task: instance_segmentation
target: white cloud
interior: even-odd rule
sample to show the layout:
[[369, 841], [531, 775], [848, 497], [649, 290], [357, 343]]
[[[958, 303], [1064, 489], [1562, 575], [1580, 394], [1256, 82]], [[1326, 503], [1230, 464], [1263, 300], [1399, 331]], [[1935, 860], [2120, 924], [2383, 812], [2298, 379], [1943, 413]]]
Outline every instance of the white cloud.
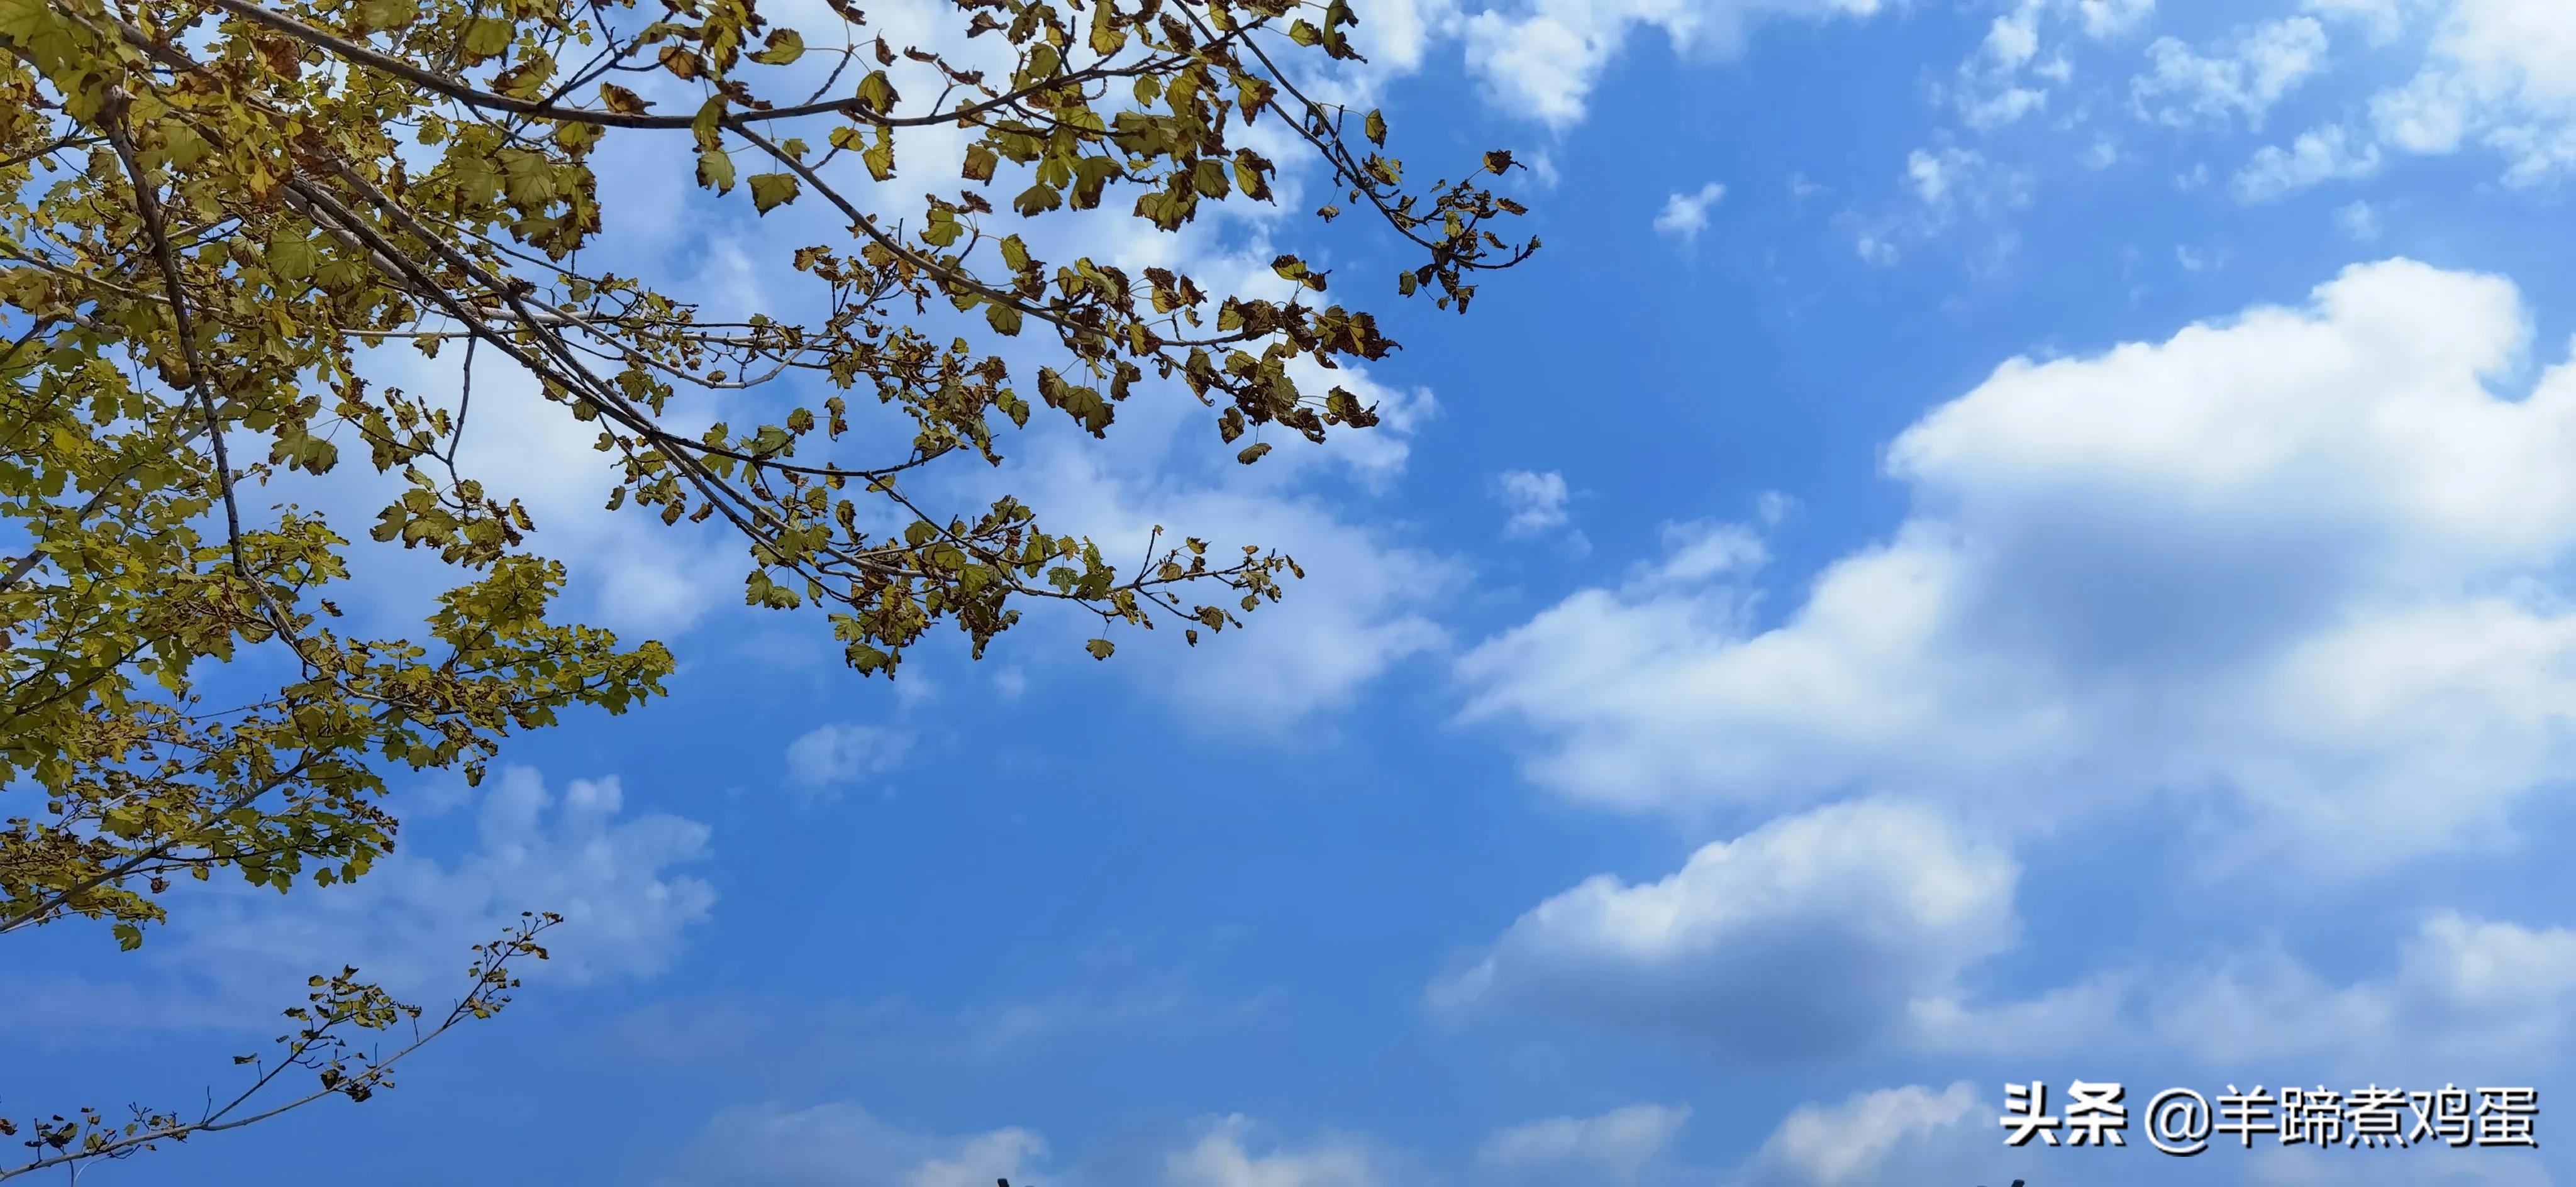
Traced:
[[1918, 149], [1908, 155], [1905, 177], [1912, 191], [1927, 206], [1945, 206], [1952, 201], [1966, 175], [1983, 167], [1985, 158], [1975, 151], [1945, 146], [1938, 151]]
[[2099, 39], [2108, 39], [2124, 35], [2145, 25], [2153, 17], [2155, 0], [2077, 0], [2077, 10], [2087, 35]]
[[[1414, 435], [1438, 416], [1438, 402], [1427, 389], [1383, 385], [1351, 363], [1331, 372], [1300, 359], [1290, 373], [1311, 390], [1340, 385], [1377, 410], [1382, 423], [1367, 430], [1337, 430], [1319, 446], [1274, 425], [1230, 446], [1219, 441], [1210, 412], [1177, 388], [1167, 386], [1121, 404], [1108, 440], [1094, 440], [1063, 424], [1035, 422], [1010, 465], [961, 477], [960, 500], [978, 502], [1010, 494], [1039, 509], [1050, 530], [1092, 536], [1109, 562], [1123, 569], [1137, 564], [1160, 526], [1159, 548], [1176, 547], [1186, 534], [1209, 542], [1211, 564], [1229, 564], [1247, 543], [1293, 556], [1307, 576], [1285, 581], [1286, 599], [1245, 617], [1247, 630], [1202, 634], [1195, 651], [1182, 645], [1180, 620], [1168, 621], [1152, 633], [1117, 631], [1118, 654], [1098, 671], [1131, 674], [1198, 724], [1276, 731], [1349, 697], [1395, 664], [1448, 643], [1435, 612], [1464, 582], [1465, 566], [1455, 558], [1405, 544], [1410, 525], [1349, 496], [1390, 494], [1404, 478]], [[1178, 237], [1122, 231], [1140, 258], [1188, 267], [1210, 284], [1250, 292], [1276, 292], [1266, 239], [1220, 253], [1198, 231]], [[999, 646], [1017, 648], [1033, 637], [1071, 657], [1081, 640], [1101, 634], [1099, 620], [1030, 602], [1028, 623]], [[1182, 603], [1235, 607], [1240, 596], [1211, 584], [1177, 591]], [[1237, 465], [1234, 454], [1255, 439], [1278, 445], [1259, 465]]]
[[1765, 527], [1776, 527], [1798, 513], [1803, 507], [1797, 499], [1779, 491], [1768, 490], [1758, 493], [1755, 501], [1756, 519]]
[[2206, 55], [2175, 38], [2161, 38], [2147, 47], [2153, 70], [2132, 79], [2132, 106], [2140, 117], [2179, 128], [2208, 123], [2224, 124], [2238, 116], [2258, 131], [2271, 107], [2304, 80], [2322, 70], [2329, 42], [2323, 25], [2313, 17], [2295, 16], [2266, 24], [2239, 34], [2232, 43]]
[[[1338, 501], [1247, 486], [1211, 487], [1131, 479], [1082, 453], [1066, 453], [1036, 479], [1061, 524], [1080, 525], [1111, 558], [1140, 556], [1153, 525], [1181, 526], [1210, 542], [1211, 559], [1228, 555], [1241, 543], [1256, 542], [1295, 557], [1309, 577], [1287, 581], [1285, 600], [1244, 616], [1246, 629], [1204, 634], [1196, 649], [1177, 646], [1178, 640], [1126, 634], [1115, 660], [1193, 720], [1231, 730], [1281, 729], [1347, 697], [1407, 658], [1447, 648], [1450, 636], [1433, 614], [1467, 577], [1460, 560], [1398, 542], [1397, 528], [1362, 526], [1345, 517]], [[1156, 637], [1176, 634], [1181, 623], [1156, 630]]]
[[2560, 1066], [2576, 1032], [2576, 930], [2529, 927], [2437, 910], [2403, 930], [2388, 970], [2340, 982], [2328, 979], [2274, 942], [2261, 942], [2211, 958], [2180, 957], [2100, 971], [2063, 988], [2025, 1000], [1980, 1005], [1955, 997], [1926, 997], [1911, 1003], [1905, 1039], [1914, 1050], [2028, 1059], [2082, 1052], [2093, 1058], [2176, 1060], [2216, 1074], [2254, 1075], [2264, 1066], [2296, 1065], [2316, 1069], [2311, 1075], [2376, 1078], [2379, 1083], [2517, 1083]]
[[1971, 1126], [1982, 1134], [1994, 1125], [1984, 1114], [1986, 1102], [1964, 1081], [1939, 1091], [1917, 1085], [1857, 1094], [1834, 1106], [1805, 1105], [1786, 1117], [1734, 1181], [1740, 1187], [1856, 1187], [1875, 1183], [1947, 1181], [1938, 1170], [1922, 1165], [1925, 1145], [1938, 1145]]
[[2382, 46], [2394, 40], [2403, 30], [2407, 18], [2403, 8], [2410, 4], [2420, 7], [2420, 0], [2303, 0], [2300, 10], [2318, 15], [2330, 21], [2346, 22], [2360, 27], [2369, 41]]
[[1990, 130], [2010, 124], [2046, 107], [2047, 97], [2045, 90], [2023, 85], [2020, 76], [2038, 54], [2040, 46], [2039, 24], [2047, 0], [2022, 0], [2019, 4], [1993, 19], [1977, 54], [1961, 65], [1955, 102], [1962, 120], [1973, 129]]
[[2186, 271], [2196, 273], [2223, 267], [2228, 254], [2223, 250], [2208, 252], [2196, 250], [2186, 245], [2176, 245], [2177, 264]]
[[2507, 158], [2506, 181], [2519, 185], [2539, 183], [2576, 167], [2576, 7], [2553, 0], [2451, 0], [2429, 44], [2424, 65], [2409, 82], [2376, 95], [2371, 105], [2381, 139], [2393, 147], [2419, 154], [2449, 154], [2474, 140]]
[[1985, 56], [2000, 65], [2017, 68], [2028, 63], [2036, 56], [2039, 46], [2036, 24], [2042, 5], [2038, 0], [2026, 0], [2021, 5], [1993, 20], [1981, 49]]
[[403, 992], [432, 997], [449, 993], [476, 943], [487, 941], [523, 911], [557, 911], [567, 920], [546, 942], [553, 958], [528, 972], [577, 982], [655, 976], [670, 967], [689, 928], [708, 919], [716, 894], [706, 882], [670, 871], [707, 857], [710, 829], [698, 822], [660, 813], [622, 819], [623, 797], [619, 779], [575, 780], [553, 793], [536, 770], [509, 766], [488, 784], [478, 811], [475, 848], [447, 863], [423, 854], [413, 840], [354, 883], [284, 898], [257, 894], [229, 897], [174, 955], [181, 966], [227, 979], [238, 976], [266, 1002], [279, 978], [298, 979], [322, 967], [349, 962]]
[[2270, 949], [2242, 955], [2202, 974], [2163, 978], [2147, 1009], [2159, 1045], [2215, 1065], [2247, 1060], [2331, 1061], [2338, 1069], [2437, 1077], [2493, 1077], [2534, 1074], [2557, 1066], [2576, 1023], [2576, 932], [2563, 928], [2536, 929], [2439, 912], [2422, 920], [2400, 948], [2396, 968], [2385, 976], [2334, 986], [2285, 954]]
[[2342, 125], [2327, 125], [2301, 134], [2287, 150], [2275, 145], [2260, 148], [2231, 181], [2232, 192], [2242, 202], [2253, 203], [2272, 201], [2328, 182], [2356, 180], [2376, 174], [2384, 163], [2379, 145], [2355, 137]]
[[810, 796], [834, 796], [865, 777], [890, 771], [901, 764], [911, 743], [909, 734], [883, 727], [836, 723], [824, 725], [799, 736], [787, 746], [784, 755], [788, 784]]
[[[2074, 78], [2075, 65], [2058, 35], [2069, 22], [2086, 38], [2098, 42], [2119, 38], [2145, 25], [2154, 12], [2153, 0], [2015, 0], [1990, 22], [1976, 52], [1960, 63], [1947, 97], [1966, 127], [1986, 133], [2048, 110], [2055, 87], [2062, 88]], [[2067, 127], [2087, 117], [2081, 103], [2062, 122]]]
[[1570, 497], [1568, 485], [1560, 472], [1538, 472], [1513, 470], [1502, 473], [1497, 480], [1499, 496], [1511, 513], [1505, 527], [1506, 535], [1519, 536], [1532, 535], [1565, 525], [1569, 520], [1565, 505]]
[[[563, 562], [571, 578], [567, 603], [579, 620], [664, 639], [686, 630], [738, 593], [748, 560], [728, 528], [661, 524], [654, 512], [603, 509], [620, 462], [594, 449], [599, 428], [576, 420], [567, 407], [542, 399], [536, 380], [508, 360], [483, 348], [472, 366], [471, 404], [456, 452], [459, 474], [482, 481], [497, 497], [521, 499], [537, 529], [527, 540], [531, 550]], [[374, 567], [370, 603], [350, 608], [368, 616], [382, 614], [388, 631], [415, 630], [430, 596], [464, 578], [429, 554], [364, 542], [365, 528], [404, 485], [399, 473], [384, 476], [356, 455], [320, 479], [291, 478], [278, 485], [328, 516], [340, 533], [361, 540], [353, 564]], [[357, 367], [371, 381], [455, 411], [457, 400], [438, 396], [463, 390], [467, 350], [451, 341], [433, 361], [405, 344], [361, 352]], [[744, 257], [733, 245], [718, 244], [694, 277], [684, 277], [673, 291], [721, 291]], [[711, 404], [684, 398], [674, 403], [671, 421], [677, 430], [694, 435], [710, 419]]]
[[1681, 54], [1725, 55], [1740, 51], [1748, 25], [1764, 17], [1868, 17], [1888, 6], [1885, 0], [1531, 0], [1515, 10], [1480, 12], [1465, 24], [1467, 63], [1506, 108], [1562, 128], [1583, 118], [1591, 91], [1633, 31], [1643, 27], [1661, 31]]
[[[1729, 1187], [2001, 1187], [2017, 1178], [2044, 1185], [2066, 1180], [2069, 1165], [2083, 1165], [2076, 1179], [2090, 1187], [2131, 1187], [2138, 1184], [2197, 1184], [2229, 1180], [2211, 1175], [2205, 1160], [2174, 1159], [2146, 1150], [2072, 1150], [2036, 1146], [2008, 1147], [2001, 1142], [1999, 1085], [1958, 1082], [1943, 1088], [1915, 1085], [1857, 1093], [1836, 1103], [1804, 1105], [1790, 1113], [1756, 1152], [1722, 1182]], [[2144, 1101], [2133, 1102], [2131, 1141], [2144, 1145], [2137, 1132]]]
[[2379, 211], [2366, 201], [2356, 201], [2337, 209], [2335, 216], [2338, 227], [2348, 236], [2358, 242], [2376, 241], [2385, 230]]
[[1711, 181], [1691, 194], [1672, 193], [1652, 224], [1658, 234], [1693, 245], [1708, 223], [1708, 212], [1725, 194], [1725, 186]]
[[1555, 1117], [1497, 1131], [1480, 1144], [1478, 1160], [1485, 1168], [1509, 1176], [1545, 1176], [1560, 1182], [1580, 1182], [1609, 1186], [1635, 1183], [1645, 1168], [1663, 1156], [1692, 1114], [1688, 1106], [1633, 1104], [1591, 1117]]
[[[1760, 539], [1748, 530], [1732, 525], [1692, 522], [1665, 525], [1660, 533], [1668, 554], [1663, 562], [1640, 573], [1636, 582], [1644, 587], [1684, 585], [1726, 575], [1748, 573], [1766, 562], [1768, 553]], [[1757, 514], [1767, 513], [1772, 505], [1757, 500]]]
[[716, 1113], [660, 1180], [663, 1187], [987, 1187], [999, 1179], [1025, 1181], [1046, 1149], [1044, 1142], [1026, 1129], [1006, 1128], [965, 1136], [939, 1137], [894, 1126], [853, 1103], [834, 1102], [798, 1110], [775, 1104], [735, 1106]]
[[[1780, 1059], [1858, 1048], [1900, 1024], [1911, 999], [1948, 993], [1959, 971], [2013, 943], [2015, 864], [2000, 851], [1966, 842], [1940, 816], [1899, 803], [1871, 802], [1831, 806], [1771, 822], [1735, 840], [1706, 845], [1677, 872], [1655, 883], [1632, 885], [1603, 874], [1524, 913], [1476, 962], [1433, 983], [1428, 998], [1444, 1014], [1486, 1010], [1536, 1011], [1614, 1027], [1633, 1026], [1694, 1036], [1738, 1057]], [[1602, 654], [1595, 676], [1614, 670], [1623, 657]], [[1569, 694], [1583, 696], [1581, 676], [1565, 672]]]
[[1380, 1159], [1364, 1146], [1349, 1140], [1329, 1139], [1307, 1149], [1277, 1149], [1257, 1155], [1245, 1146], [1256, 1130], [1246, 1118], [1236, 1114], [1213, 1124], [1195, 1145], [1167, 1156], [1163, 1181], [1167, 1187], [1376, 1187], [1391, 1182], [1380, 1167]]
[[969, 1009], [960, 1018], [970, 1034], [966, 1044], [979, 1051], [992, 1054], [1037, 1038], [1073, 1030], [1129, 1026], [1168, 1017], [1187, 1003], [1188, 995], [1179, 988], [1133, 989], [1103, 998], [1070, 994]]
[[[2153, 0], [2015, 0], [1991, 21], [1976, 53], [1961, 63], [1948, 98], [1966, 127], [1982, 132], [1993, 131], [2049, 109], [2054, 88], [2062, 88], [2074, 78], [2075, 66], [2059, 35], [2069, 23], [2085, 38], [2096, 42], [2117, 39], [2146, 26], [2154, 12]], [[2060, 124], [2069, 127], [2087, 118], [2083, 103], [2076, 106]]]
[[2008, 362], [1972, 392], [1925, 415], [1889, 451], [1888, 472], [1912, 488], [1913, 514], [1888, 539], [1831, 563], [1777, 625], [1758, 625], [1746, 575], [1584, 590], [1460, 657], [1466, 719], [1509, 723], [1533, 781], [1584, 801], [1667, 812], [1808, 802], [1879, 788], [1935, 797], [1981, 819], [2029, 828], [2158, 791], [2200, 797], [2212, 862], [2274, 851], [2319, 870], [2363, 868], [2431, 850], [2502, 843], [2509, 813], [2576, 757], [2576, 619], [2563, 608], [2551, 566], [2576, 540], [2576, 480], [2562, 460], [2576, 440], [2576, 366], [2551, 369], [2527, 398], [2502, 398], [2486, 385], [2524, 357], [2530, 328], [2509, 281], [2394, 261], [2347, 270], [2300, 309], [2264, 308], [2088, 357]]
[[2031, 178], [2019, 171], [1995, 168], [1983, 154], [1975, 150], [1946, 145], [1910, 151], [1901, 180], [1922, 208], [1910, 224], [1915, 233], [1928, 236], [1945, 229], [1963, 213], [1988, 218], [2028, 203]]
[[1029, 685], [1028, 677], [1023, 670], [1015, 666], [1005, 666], [995, 671], [993, 678], [995, 689], [1007, 700], [1016, 700], [1024, 695]]
[[2034, 88], [2019, 86], [2006, 86], [1981, 96], [1963, 91], [1960, 100], [1960, 114], [1963, 122], [1975, 130], [1986, 131], [2012, 124], [2046, 108], [2047, 92]]

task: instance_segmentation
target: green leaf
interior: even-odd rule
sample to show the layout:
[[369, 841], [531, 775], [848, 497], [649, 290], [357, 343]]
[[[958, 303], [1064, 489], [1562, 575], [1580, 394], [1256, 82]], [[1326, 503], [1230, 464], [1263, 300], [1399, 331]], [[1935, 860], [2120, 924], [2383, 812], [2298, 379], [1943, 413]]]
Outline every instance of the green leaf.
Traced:
[[1272, 445], [1266, 442], [1254, 444], [1239, 452], [1237, 456], [1238, 462], [1245, 465], [1252, 465], [1272, 450]]
[[726, 97], [720, 93], [708, 98], [692, 118], [691, 129], [697, 145], [702, 152], [720, 150], [722, 146], [721, 124], [728, 107]]
[[795, 175], [786, 173], [767, 173], [751, 176], [748, 181], [757, 212], [764, 215], [771, 210], [794, 200], [800, 190], [799, 180]]
[[418, 0], [364, 0], [358, 6], [358, 18], [365, 28], [372, 30], [396, 29], [409, 24], [418, 17]]
[[857, 91], [857, 98], [860, 105], [867, 110], [879, 114], [889, 113], [897, 99], [898, 95], [884, 71], [880, 70], [870, 73], [861, 83]]
[[1059, 208], [1062, 204], [1062, 198], [1055, 189], [1039, 182], [1023, 192], [1014, 200], [1014, 209], [1024, 217], [1032, 217]]
[[1086, 650], [1096, 660], [1106, 660], [1114, 654], [1115, 646], [1109, 639], [1092, 639], [1086, 645]]
[[712, 188], [721, 193], [728, 193], [735, 183], [735, 170], [729, 154], [719, 148], [701, 153], [698, 164], [697, 175], [699, 184], [704, 188]]
[[1128, 36], [1126, 28], [1117, 23], [1118, 17], [1112, 5], [1102, 4], [1095, 9], [1097, 15], [1089, 41], [1090, 47], [1094, 53], [1106, 57], [1115, 53], [1124, 46]]
[[269, 245], [266, 256], [269, 267], [280, 278], [293, 281], [302, 281], [311, 277], [319, 263], [319, 255], [312, 241], [299, 233], [281, 232]]
[[800, 33], [792, 28], [781, 28], [770, 33], [766, 39], [764, 50], [750, 56], [752, 61], [770, 65], [787, 65], [794, 62], [804, 54], [805, 47]]
[[892, 180], [895, 175], [894, 140], [891, 129], [879, 128], [874, 143], [862, 153], [862, 162], [875, 180], [882, 182]]
[[476, 17], [466, 23], [462, 44], [469, 60], [478, 62], [500, 54], [510, 43], [515, 32], [512, 22], [492, 17]]

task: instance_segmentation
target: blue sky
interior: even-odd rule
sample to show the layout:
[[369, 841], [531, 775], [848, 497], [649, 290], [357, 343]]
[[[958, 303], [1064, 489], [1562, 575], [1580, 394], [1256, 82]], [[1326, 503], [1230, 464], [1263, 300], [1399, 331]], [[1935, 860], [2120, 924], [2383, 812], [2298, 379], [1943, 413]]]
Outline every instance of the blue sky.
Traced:
[[[84, 1182], [748, 1185], [1302, 1187], [1468, 1184], [1840, 1187], [2172, 1182], [2545, 1184], [2576, 1173], [2550, 1135], [2576, 1011], [2566, 772], [2576, 755], [2576, 378], [2567, 189], [2576, 165], [2576, 8], [2556, 0], [1375, 0], [1361, 9], [1372, 65], [1329, 82], [1384, 104], [1416, 171], [1516, 147], [1543, 252], [1487, 284], [1465, 319], [1379, 300], [1402, 351], [1364, 376], [1389, 418], [1375, 435], [1237, 468], [1182, 399], [1132, 407], [1107, 444], [1035, 425], [1008, 466], [955, 490], [1013, 489], [1108, 543], [1153, 524], [1288, 547], [1310, 576], [1214, 647], [1134, 636], [1104, 665], [1081, 654], [1079, 624], [1038, 617], [978, 662], [926, 647], [892, 686], [842, 671], [819, 621], [740, 609], [728, 541], [596, 514], [594, 456], [505, 397], [479, 458], [527, 488], [586, 615], [670, 643], [683, 661], [671, 700], [518, 741], [486, 787], [413, 785], [402, 854], [356, 887], [288, 898], [213, 892], [136, 956], [49, 934], [0, 977], [24, 1005], [0, 1041], [0, 1101], [193, 1100], [307, 971], [349, 958], [434, 997], [487, 924], [533, 906], [573, 917], [518, 1006], [422, 1054], [392, 1094], [88, 1172]], [[2002, 1084], [2082, 1078], [2131, 1087], [2519, 1085], [2540, 1089], [2542, 1150], [2277, 1151], [2005, 1150]], [[820, 211], [770, 217], [692, 190], [640, 144], [607, 207], [622, 252], [717, 307], [791, 307], [771, 261], [828, 233]], [[1156, 246], [1214, 270], [1313, 245], [1355, 292], [1396, 258], [1370, 234], [1250, 213]], [[370, 614], [407, 614], [398, 556]]]

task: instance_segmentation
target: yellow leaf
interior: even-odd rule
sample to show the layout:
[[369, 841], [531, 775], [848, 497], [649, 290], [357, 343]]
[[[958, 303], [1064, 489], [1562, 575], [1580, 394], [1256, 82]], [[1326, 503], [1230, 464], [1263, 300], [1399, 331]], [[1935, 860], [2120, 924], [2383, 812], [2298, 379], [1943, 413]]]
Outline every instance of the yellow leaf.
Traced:
[[735, 183], [735, 170], [729, 155], [720, 149], [701, 152], [697, 172], [698, 181], [702, 188], [714, 188], [720, 193], [728, 193]]

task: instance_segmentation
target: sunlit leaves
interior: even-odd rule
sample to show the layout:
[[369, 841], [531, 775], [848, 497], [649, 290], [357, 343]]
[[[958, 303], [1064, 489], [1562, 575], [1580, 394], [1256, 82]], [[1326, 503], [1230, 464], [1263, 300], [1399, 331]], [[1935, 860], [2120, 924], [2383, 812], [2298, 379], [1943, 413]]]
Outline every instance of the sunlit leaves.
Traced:
[[[935, 632], [955, 631], [973, 654], [1048, 601], [1100, 619], [1087, 653], [1110, 659], [1118, 630], [1227, 631], [1300, 572], [1286, 555], [1151, 534], [1108, 551], [1009, 496], [962, 504], [943, 471], [1001, 464], [1033, 418], [1105, 438], [1128, 400], [1192, 400], [1239, 461], [1376, 423], [1376, 412], [1321, 377], [1396, 349], [1368, 311], [1323, 302], [1328, 278], [1302, 244], [1238, 292], [1136, 250], [1118, 220], [1172, 233], [1225, 204], [1270, 204], [1290, 175], [1384, 225], [1405, 255], [1397, 289], [1464, 309], [1479, 274], [1525, 256], [1494, 230], [1523, 207], [1484, 188], [1519, 166], [1502, 152], [1413, 190], [1384, 116], [1309, 100], [1298, 46], [1348, 59], [1355, 9], [1344, 1], [932, 3], [945, 33], [905, 44], [846, 4], [822, 14], [730, 0], [655, 9], [609, 27], [581, 0], [230, 0], [220, 21], [194, 0], [0, 0], [0, 237], [29, 262], [0, 276], [0, 786], [20, 804], [0, 819], [0, 929], [85, 920], [125, 947], [151, 942], [179, 881], [223, 877], [282, 891], [364, 878], [395, 841], [388, 776], [427, 769], [479, 779], [506, 739], [584, 707], [621, 711], [661, 693], [671, 654], [568, 621], [547, 524], [515, 495], [531, 473], [474, 471], [495, 398], [573, 421], [590, 452], [546, 463], [606, 477], [585, 505], [740, 542], [746, 606], [819, 611], [850, 668], [890, 676]], [[683, 201], [711, 238], [759, 216], [800, 236], [749, 263], [778, 308], [721, 309], [598, 266], [605, 209]], [[349, 634], [334, 603], [434, 564], [446, 590], [414, 630]], [[264, 484], [293, 470], [382, 496], [325, 521]], [[378, 347], [437, 362], [417, 392], [384, 383]], [[711, 391], [771, 386], [721, 400], [747, 427], [705, 423]], [[1245, 142], [1252, 124], [1302, 155], [1275, 163]], [[210, 700], [215, 675], [259, 678], [244, 696]], [[977, 47], [971, 65], [942, 55], [960, 34]]]

